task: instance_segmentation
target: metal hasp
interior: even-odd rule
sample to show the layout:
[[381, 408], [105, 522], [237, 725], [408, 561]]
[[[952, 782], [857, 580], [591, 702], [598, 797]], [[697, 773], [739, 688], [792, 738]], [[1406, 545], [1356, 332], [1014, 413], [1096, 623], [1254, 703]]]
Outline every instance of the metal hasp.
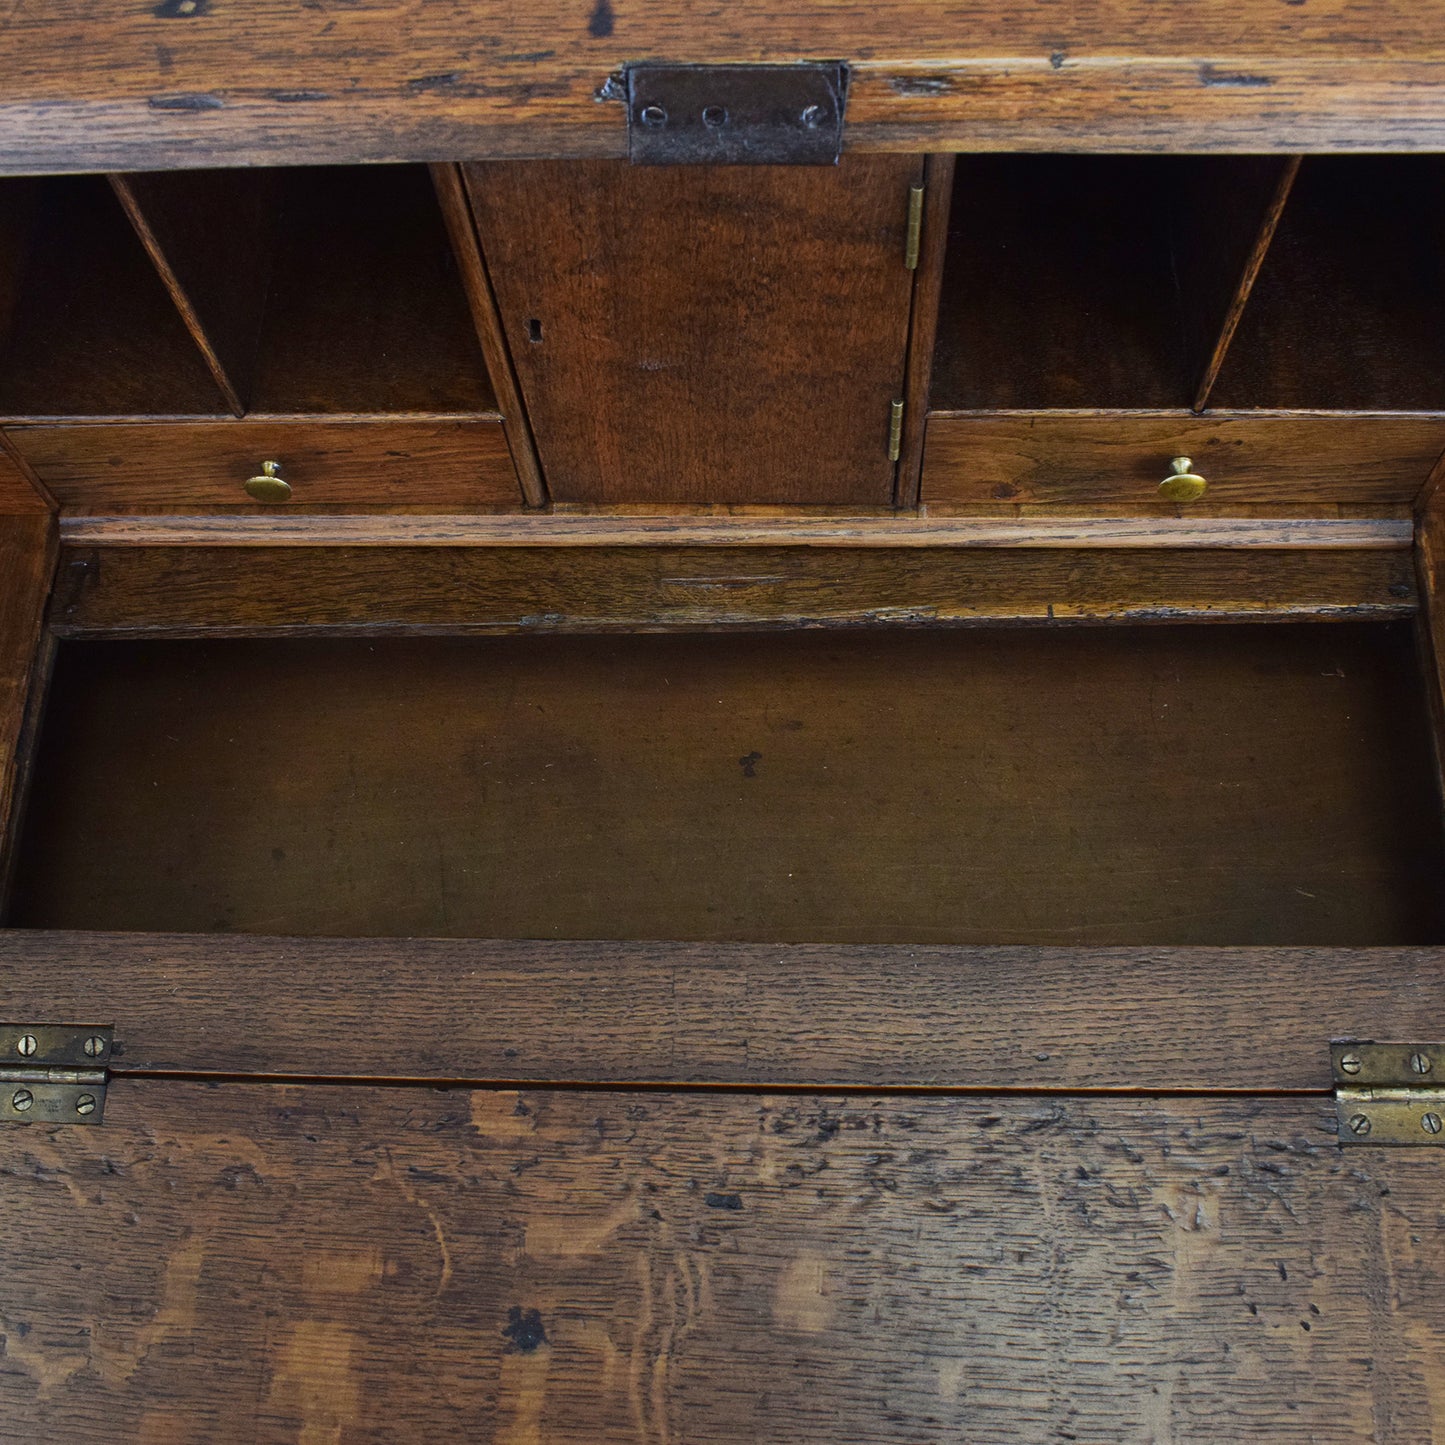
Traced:
[[640, 63], [626, 67], [630, 161], [642, 165], [836, 165], [841, 150], [848, 72], [844, 62], [779, 65], [671, 65]]
[[1445, 1144], [1445, 1044], [1346, 1042], [1331, 1043], [1339, 1139], [1342, 1145], [1420, 1146]]
[[0, 1122], [97, 1125], [103, 1119], [109, 1063], [113, 1049], [113, 1026], [0, 1024]]

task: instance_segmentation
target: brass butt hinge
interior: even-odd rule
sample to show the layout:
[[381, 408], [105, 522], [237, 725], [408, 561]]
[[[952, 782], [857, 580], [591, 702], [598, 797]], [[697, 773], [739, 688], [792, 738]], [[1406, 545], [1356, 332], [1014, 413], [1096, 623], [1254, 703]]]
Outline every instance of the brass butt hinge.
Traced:
[[1408, 1146], [1445, 1145], [1445, 1044], [1376, 1043], [1361, 1040], [1331, 1043], [1339, 1141], [1343, 1145]]
[[905, 267], [910, 270], [916, 270], [919, 263], [925, 191], [923, 186], [915, 185], [910, 188], [905, 244]]
[[104, 1111], [109, 1062], [113, 1048], [113, 1026], [0, 1024], [0, 1122], [100, 1124]]
[[887, 456], [889, 461], [896, 462], [900, 459], [904, 405], [903, 400], [894, 400], [890, 406]]

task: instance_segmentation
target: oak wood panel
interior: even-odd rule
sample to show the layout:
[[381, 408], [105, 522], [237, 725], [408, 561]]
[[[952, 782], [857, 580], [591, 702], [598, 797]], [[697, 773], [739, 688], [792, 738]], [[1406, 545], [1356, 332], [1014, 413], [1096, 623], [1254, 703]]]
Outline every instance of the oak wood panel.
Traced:
[[903, 398], [912, 277], [904, 258], [909, 187], [922, 179], [917, 157], [852, 157], [829, 167], [637, 167], [615, 162], [470, 165], [464, 169], [479, 233], [551, 497], [560, 502], [737, 503], [891, 505], [896, 469], [887, 454], [890, 403]]
[[[214, 512], [219, 507], [274, 517], [314, 505], [388, 506], [421, 504], [437, 509], [521, 509], [522, 498], [501, 426], [494, 420], [255, 420], [185, 423], [28, 427], [11, 428], [12, 441], [67, 512], [113, 514], [158, 507]], [[258, 473], [265, 460], [279, 461], [281, 474], [294, 488], [290, 503], [256, 505], [244, 491], [244, 481]]]
[[[934, 414], [929, 418], [922, 491], [925, 503], [965, 504], [1132, 505], [1143, 511], [1195, 516], [1238, 505], [1328, 506], [1343, 503], [1408, 506], [1420, 492], [1445, 446], [1445, 416], [1180, 414]], [[1187, 454], [1210, 485], [1204, 497], [1190, 504], [1173, 505], [1159, 497], [1158, 484], [1169, 474], [1171, 457]]]
[[460, 167], [450, 164], [437, 164], [429, 168], [496, 398], [517, 476], [528, 507], [545, 507], [548, 498], [530, 426], [520, 394], [492, 288], [480, 249]]
[[865, 943], [1410, 944], [1445, 940], [1445, 850], [1423, 696], [1409, 625], [960, 630], [740, 635], [75, 643], [59, 651], [11, 913], [19, 927], [324, 935], [660, 939]]
[[68, 547], [50, 623], [66, 635], [172, 635], [431, 631], [475, 632], [968, 624], [1000, 619], [1033, 621], [1320, 616], [1400, 617], [1416, 611], [1416, 578], [1409, 551], [1352, 548], [1225, 551], [1159, 548], [879, 548], [674, 546], [612, 547]]
[[342, 1078], [713, 1085], [1250, 1092], [1328, 1089], [1332, 1038], [1441, 1038], [1442, 949], [1141, 949], [343, 939], [6, 931], [0, 933], [0, 1017], [92, 1019], [116, 1025], [115, 1071]]
[[244, 414], [256, 365], [264, 298], [269, 285], [275, 248], [276, 173], [261, 169], [248, 171], [159, 172], [109, 176], [109, 180], [233, 414]]
[[54, 520], [47, 512], [28, 515], [0, 516], [0, 846], [8, 845], [20, 763], [19, 748], [41, 645], [43, 621], [59, 551]]
[[0, 1412], [17, 1438], [138, 1441], [486, 1439], [502, 1442], [761, 1442], [980, 1439], [1375, 1441], [1413, 1445], [1435, 1434], [1444, 1333], [1438, 1158], [1423, 1150], [1338, 1151], [1330, 1102], [1313, 1098], [1166, 1100], [843, 1097], [368, 1089], [120, 1080], [112, 1085], [104, 1129], [9, 1127], [0, 1138], [0, 1221], [9, 1244], [0, 1289]]
[[623, 512], [498, 515], [390, 512], [384, 517], [272, 512], [264, 522], [247, 517], [167, 515], [68, 517], [61, 520], [62, 540], [78, 545], [138, 547], [188, 545], [217, 546], [542, 547], [577, 546], [788, 546], [878, 548], [1000, 547], [1021, 548], [1409, 548], [1415, 528], [1407, 509], [1319, 508], [1311, 515], [1292, 515], [1298, 508], [1240, 508], [1241, 515], [1134, 516], [1117, 509], [1091, 508], [1088, 515], [1061, 514], [1057, 508], [1002, 508], [992, 503], [973, 509], [930, 509], [920, 514], [772, 511], [761, 508], [648, 515]]
[[280, 0], [256, 0], [242, 12], [214, 4], [141, 6], [98, 0], [80, 13], [23, 0], [8, 15], [0, 67], [0, 163], [12, 171], [537, 155], [621, 156], [626, 146], [623, 106], [597, 99], [611, 73], [630, 60], [777, 61], [833, 56], [853, 62], [848, 109], [849, 146], [898, 149], [1371, 150], [1445, 145], [1445, 21], [1434, 7], [1381, 0], [1320, 0], [1295, 8], [1259, 0], [1201, 0], [1182, 7], [1143, 0], [1101, 0], [1076, 17], [1043, 0], [1001, 7], [989, 0], [911, 0], [881, 8], [834, 0], [788, 9], [749, 0], [723, 11], [692, 3], [636, 7], [611, 1], [517, 6], [461, 0], [367, 0], [323, 13]]

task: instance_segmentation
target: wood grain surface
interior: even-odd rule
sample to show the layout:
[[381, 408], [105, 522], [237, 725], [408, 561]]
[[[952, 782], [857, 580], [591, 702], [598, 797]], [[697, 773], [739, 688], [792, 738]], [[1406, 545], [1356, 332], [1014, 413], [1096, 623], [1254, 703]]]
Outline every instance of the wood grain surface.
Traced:
[[1445, 1038], [1441, 949], [1170, 949], [717, 944], [415, 939], [387, 940], [80, 933], [7, 929], [0, 933], [0, 1017], [84, 1019], [116, 1025], [115, 1071], [441, 1081], [809, 1087], [1216, 1092], [1325, 1091], [1331, 1086], [1329, 1041], [1342, 1038]]
[[0, 433], [0, 515], [43, 513], [53, 510], [53, 499], [43, 492], [32, 471], [12, 442], [4, 433]]
[[1439, 1155], [1422, 1149], [1339, 1152], [1329, 1100], [765, 1096], [392, 1089], [121, 1080], [112, 1084], [103, 1129], [8, 1127], [0, 1137], [0, 1225], [8, 1242], [0, 1290], [0, 1414], [14, 1439], [159, 1442], [483, 1440], [502, 1442], [871, 1442], [981, 1440], [1381, 1442], [1415, 1445], [1436, 1436], [1445, 1318], [1440, 1301]]
[[923, 179], [919, 157], [846, 157], [839, 167], [651, 167], [609, 162], [470, 165], [464, 169], [481, 242], [551, 497], [560, 502], [892, 505], [896, 468], [887, 455], [890, 403], [903, 398], [913, 276], [903, 258], [910, 187]]
[[54, 519], [47, 513], [0, 516], [0, 840], [8, 855], [17, 780], [20, 769], [20, 743], [29, 708], [31, 687], [41, 648], [43, 621], [56, 565], [58, 550]]
[[[240, 510], [265, 519], [258, 526], [311, 506], [423, 506], [436, 509], [521, 510], [522, 496], [498, 419], [439, 420], [326, 418], [298, 419], [247, 418], [243, 420], [11, 428], [12, 441], [68, 514], [114, 514], [160, 508], [213, 514], [219, 509]], [[243, 487], [267, 459], [275, 461], [294, 491], [288, 504], [254, 504]]]
[[70, 547], [65, 550], [52, 625], [66, 634], [273, 634], [284, 632], [490, 631], [967, 624], [1000, 619], [1029, 621], [1310, 616], [1408, 617], [1416, 608], [1416, 578], [1409, 551], [1377, 549], [1196, 550], [1151, 548], [929, 549], [685, 546], [645, 547], [165, 547]]
[[1243, 505], [1316, 506], [1352, 503], [1385, 507], [1412, 504], [1445, 447], [1445, 416], [1189, 414], [934, 414], [929, 418], [922, 487], [924, 503], [1037, 504], [1065, 507], [1132, 504], [1142, 510], [1160, 509], [1159, 483], [1170, 473], [1170, 459], [1185, 454], [1209, 483], [1204, 498], [1168, 510], [1194, 518]]
[[11, 915], [20, 927], [355, 935], [868, 943], [1411, 944], [1445, 941], [1440, 807], [1410, 626], [1354, 624], [1294, 626], [1025, 629], [687, 636], [452, 638], [75, 643], [59, 651]]
[[279, 0], [255, 0], [242, 11], [217, 3], [143, 5], [97, 0], [77, 12], [22, 0], [7, 13], [0, 73], [0, 157], [9, 171], [522, 156], [620, 156], [626, 153], [625, 108], [598, 95], [622, 64], [642, 60], [768, 62], [836, 57], [851, 62], [847, 139], [852, 149], [1243, 150], [1438, 148], [1445, 143], [1445, 21], [1435, 7], [1382, 0], [1315, 0], [1300, 8], [1259, 0], [1199, 0], [1186, 6], [1139, 0], [1100, 0], [1075, 14], [1043, 0], [1001, 7], [991, 0], [908, 0], [882, 7], [830, 0], [784, 9], [753, 0], [720, 11], [694, 0], [659, 6], [624, 0], [552, 0], [526, 7], [468, 0], [369, 0], [322, 12]]

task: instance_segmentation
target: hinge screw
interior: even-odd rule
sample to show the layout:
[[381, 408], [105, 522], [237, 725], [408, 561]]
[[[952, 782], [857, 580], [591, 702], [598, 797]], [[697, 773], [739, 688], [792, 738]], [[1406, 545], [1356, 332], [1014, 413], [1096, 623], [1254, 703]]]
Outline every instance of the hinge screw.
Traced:
[[106, 1042], [102, 1036], [95, 1035], [87, 1038], [84, 1044], [84, 1051], [87, 1056], [94, 1058], [105, 1052]]
[[96, 1101], [93, 1095], [83, 1094], [76, 1101], [76, 1112], [81, 1115], [88, 1115], [96, 1109]]
[[1423, 1129], [1432, 1135], [1440, 1133], [1442, 1128], [1442, 1120], [1439, 1114], [1432, 1112], [1424, 1114], [1421, 1121]]
[[1339, 1066], [1343, 1073], [1356, 1076], [1361, 1070], [1362, 1062], [1358, 1054], [1348, 1054], [1341, 1057]]
[[1422, 1053], [1416, 1052], [1410, 1058], [1411, 1071], [1418, 1075], [1428, 1074], [1432, 1068], [1432, 1062], [1430, 1058]]
[[18, 1041], [16, 1047], [19, 1054], [26, 1057], [32, 1056], [37, 1051], [37, 1042], [35, 1037], [27, 1034], [21, 1037]]
[[666, 110], [660, 106], [654, 104], [643, 107], [640, 113], [642, 123], [650, 127], [661, 127], [667, 123], [668, 117]]
[[18, 1112], [24, 1112], [32, 1106], [33, 1100], [33, 1094], [28, 1089], [18, 1089], [12, 1097], [12, 1106]]
[[1357, 1114], [1350, 1117], [1348, 1121], [1348, 1126], [1354, 1134], [1361, 1136], [1367, 1135], [1371, 1128], [1371, 1120], [1363, 1114]]

